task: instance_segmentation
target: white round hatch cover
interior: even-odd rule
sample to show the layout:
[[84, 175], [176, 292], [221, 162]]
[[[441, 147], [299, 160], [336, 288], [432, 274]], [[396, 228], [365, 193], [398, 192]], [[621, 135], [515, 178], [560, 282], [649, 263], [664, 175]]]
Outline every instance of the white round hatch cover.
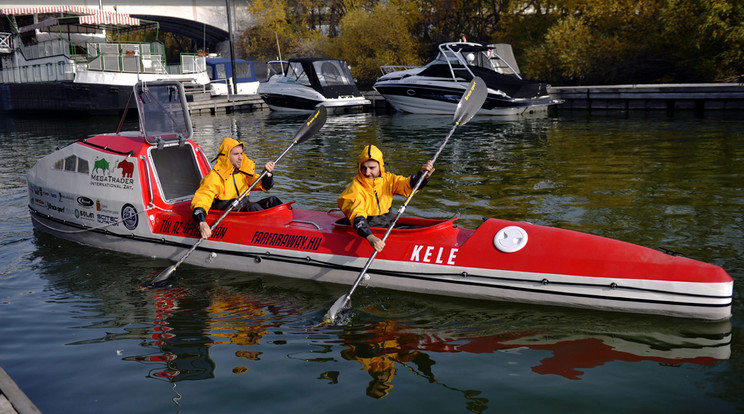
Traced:
[[518, 251], [526, 245], [528, 240], [528, 236], [526, 231], [520, 227], [516, 226], [508, 226], [498, 231], [493, 240], [494, 246], [499, 250], [506, 253], [510, 253]]

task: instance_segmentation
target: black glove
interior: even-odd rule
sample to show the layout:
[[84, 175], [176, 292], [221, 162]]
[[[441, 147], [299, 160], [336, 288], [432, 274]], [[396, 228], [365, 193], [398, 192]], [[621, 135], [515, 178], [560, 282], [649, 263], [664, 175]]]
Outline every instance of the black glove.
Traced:
[[368, 224], [366, 217], [362, 216], [357, 216], [354, 221], [354, 227], [357, 231], [360, 236], [365, 238], [372, 234], [371, 230]]

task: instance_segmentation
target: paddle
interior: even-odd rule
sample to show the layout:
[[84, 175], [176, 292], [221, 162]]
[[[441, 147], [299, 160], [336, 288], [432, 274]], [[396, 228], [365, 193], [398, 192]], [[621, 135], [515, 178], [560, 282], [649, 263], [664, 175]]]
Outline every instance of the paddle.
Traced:
[[[325, 124], [327, 113], [325, 106], [320, 106], [315, 111], [303, 124], [293, 138], [293, 142], [284, 150], [274, 162], [275, 164], [279, 162], [290, 149], [295, 145], [303, 142], [316, 133]], [[168, 279], [185, 260], [205, 239], [201, 237], [184, 255], [179, 261], [162, 272], [145, 287], [152, 287]], [[264, 169], [260, 176], [236, 199], [231, 204], [217, 221], [211, 227], [212, 232], [221, 222], [239, 203], [268, 172]]]
[[[487, 88], [484, 81], [479, 77], [475, 77], [469, 85], [458, 104], [454, 116], [453, 125], [445, 139], [432, 159], [433, 164], [438, 157], [457, 127], [466, 123], [476, 114], [483, 104], [487, 96]], [[339, 297], [331, 307], [324, 317], [324, 323], [328, 323], [335, 324], [340, 312], [347, 308], [353, 293], [361, 281], [377, 254], [376, 249], [370, 257], [361, 271], [348, 293]], [[417, 181], [413, 190], [407, 198], [399, 210], [392, 223], [388, 228], [382, 239], [383, 243], [387, 238], [392, 230], [423, 181], [423, 177]]]

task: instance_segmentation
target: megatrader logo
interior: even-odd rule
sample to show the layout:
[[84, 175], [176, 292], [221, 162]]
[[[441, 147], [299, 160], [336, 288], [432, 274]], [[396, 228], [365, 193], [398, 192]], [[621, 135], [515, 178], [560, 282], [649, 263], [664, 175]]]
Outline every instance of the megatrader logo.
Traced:
[[134, 187], [134, 181], [133, 177], [136, 164], [126, 159], [117, 161], [116, 159], [110, 161], [104, 158], [99, 158], [94, 161], [94, 166], [90, 176], [92, 186], [105, 187], [127, 190], [132, 190]]
[[78, 196], [76, 200], [79, 205], [83, 207], [92, 207], [94, 204], [93, 200], [87, 197], [82, 196]]

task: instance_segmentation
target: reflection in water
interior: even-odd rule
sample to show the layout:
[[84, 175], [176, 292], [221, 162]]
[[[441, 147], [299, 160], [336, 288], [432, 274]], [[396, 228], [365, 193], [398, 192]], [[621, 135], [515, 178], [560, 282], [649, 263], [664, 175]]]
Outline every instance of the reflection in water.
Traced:
[[393, 387], [392, 383], [396, 369], [396, 364], [404, 365], [408, 363], [414, 363], [421, 374], [431, 382], [436, 382], [431, 368], [434, 363], [427, 354], [401, 345], [412, 340], [420, 342], [418, 337], [412, 338], [406, 338], [407, 334], [399, 330], [395, 321], [381, 321], [370, 324], [368, 335], [352, 335], [344, 336], [346, 349], [341, 352], [343, 359], [359, 361], [372, 378], [366, 390], [368, 396], [378, 399], [388, 395], [389, 390]]
[[[389, 319], [390, 310], [380, 311], [376, 305], [369, 305], [356, 315], [351, 325], [338, 330], [312, 327], [317, 317], [278, 297], [295, 293], [274, 290], [271, 298], [241, 283], [213, 290], [203, 308], [194, 308], [192, 294], [180, 287], [154, 293], [156, 309], [151, 346], [159, 350], [147, 357], [149, 362], [159, 362], [164, 367], [152, 375], [174, 381], [212, 378], [215, 365], [208, 353], [218, 346], [240, 345], [232, 372], [239, 375], [248, 372], [251, 364], [260, 362], [265, 355], [281, 351], [274, 348], [308, 335], [315, 338], [312, 349], [322, 345], [332, 358], [307, 358], [306, 362], [334, 363], [336, 353], [344, 360], [358, 362], [370, 377], [364, 391], [370, 398], [381, 399], [393, 392], [396, 374], [401, 370], [432, 385], [443, 387], [462, 396], [469, 411], [483, 412], [490, 402], [482, 395], [486, 389], [461, 389], [448, 383], [458, 381], [457, 377], [441, 377], [435, 364], [447, 354], [502, 354], [509, 358], [523, 358], [531, 363], [537, 354], [541, 357], [530, 369], [538, 375], [555, 375], [571, 380], [581, 380], [586, 371], [615, 362], [652, 362], [671, 367], [687, 364], [710, 365], [730, 357], [731, 322], [705, 322], [545, 308], [536, 309], [517, 305], [475, 308], [470, 304], [444, 302], [425, 307], [414, 298], [403, 299], [404, 314], [395, 319]], [[328, 369], [315, 378], [337, 383], [345, 376]], [[304, 344], [307, 354], [316, 354]], [[265, 340], [266, 335], [272, 335], [272, 341]], [[286, 355], [297, 361], [298, 355]], [[140, 362], [143, 357], [129, 358]], [[301, 283], [294, 289], [304, 289]]]
[[[250, 372], [251, 365], [278, 358], [277, 354], [321, 368], [319, 373], [305, 381], [353, 382], [352, 374], [337, 371], [339, 360], [357, 362], [369, 375], [359, 386], [371, 398], [379, 399], [391, 394], [402, 371], [433, 386], [460, 393], [470, 411], [482, 412], [489, 402], [482, 395], [487, 389], [462, 389], [453, 385], [460, 378], [436, 364], [455, 354], [492, 354], [499, 358], [516, 359], [529, 366], [534, 374], [559, 376], [571, 380], [581, 380], [587, 371], [616, 362], [653, 362], [671, 367], [688, 364], [709, 365], [729, 358], [732, 334], [731, 321], [713, 322], [511, 304], [460, 300], [365, 289], [356, 297], [350, 325], [343, 327], [316, 327], [323, 313], [338, 293], [314, 282], [186, 267], [177, 285], [157, 290], [133, 290], [142, 276], [160, 271], [168, 263], [92, 249], [85, 258], [75, 253], [79, 246], [36, 231], [36, 255], [44, 265], [40, 270], [58, 296], [98, 297], [94, 313], [99, 315], [90, 327], [102, 327], [100, 319], [107, 320], [106, 325], [121, 328], [125, 331], [79, 341], [75, 345], [95, 344], [102, 341], [137, 340], [144, 347], [135, 355], [123, 355], [123, 360], [145, 364], [147, 378], [177, 382], [187, 380], [195, 381], [215, 378], [217, 364], [210, 354], [231, 352], [229, 370], [235, 374]], [[98, 263], [108, 263], [108, 273], [102, 275]], [[294, 349], [290, 355], [284, 346]]]
[[588, 370], [616, 362], [652, 362], [671, 367], [687, 364], [710, 365], [729, 358], [732, 335], [730, 321], [710, 322], [657, 318], [544, 308], [543, 312], [524, 306], [505, 305], [497, 309], [437, 305], [436, 309], [411, 302], [409, 315], [396, 320], [375, 320], [374, 315], [390, 314], [390, 308], [382, 311], [374, 306], [367, 307], [364, 318], [369, 320], [342, 334], [345, 349], [340, 354], [346, 359], [358, 361], [372, 378], [366, 391], [371, 398], [382, 398], [392, 390], [396, 370], [405, 369], [433, 384], [438, 384], [463, 394], [471, 411], [477, 412], [489, 401], [477, 397], [483, 390], [461, 390], [446, 384], [456, 378], [437, 378], [434, 364], [446, 354], [457, 353], [486, 354], [496, 353], [517, 354], [549, 354], [531, 367], [532, 372], [542, 375], [555, 375], [571, 380], [580, 380]]

